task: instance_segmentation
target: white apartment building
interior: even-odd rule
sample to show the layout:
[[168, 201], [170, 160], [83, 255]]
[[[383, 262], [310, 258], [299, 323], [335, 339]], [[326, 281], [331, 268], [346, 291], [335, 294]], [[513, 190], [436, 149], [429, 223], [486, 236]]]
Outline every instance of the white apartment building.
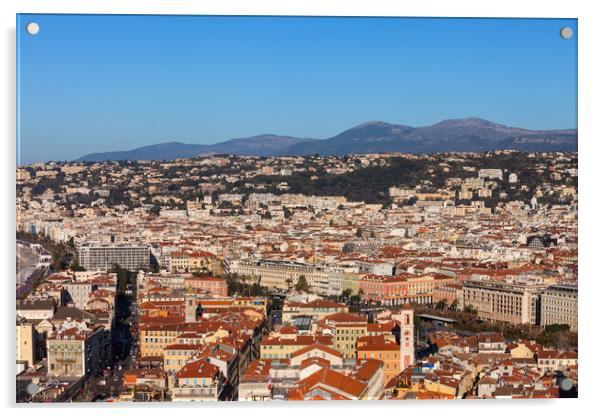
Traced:
[[502, 169], [480, 169], [478, 172], [478, 176], [479, 178], [488, 179], [495, 179], [502, 180], [503, 178], [503, 173]]
[[571, 331], [578, 332], [578, 286], [575, 284], [559, 284], [550, 286], [544, 290], [541, 296], [541, 326], [556, 324], [564, 324], [569, 325]]
[[78, 257], [80, 265], [89, 270], [108, 270], [115, 264], [131, 271], [135, 271], [141, 268], [150, 268], [150, 247], [145, 245], [106, 244], [100, 244], [88, 243], [81, 245], [78, 249]]
[[71, 302], [73, 302], [74, 306], [79, 309], [84, 310], [87, 304], [90, 299], [90, 295], [94, 289], [92, 283], [84, 282], [72, 282], [68, 283], [62, 283], [69, 295]]

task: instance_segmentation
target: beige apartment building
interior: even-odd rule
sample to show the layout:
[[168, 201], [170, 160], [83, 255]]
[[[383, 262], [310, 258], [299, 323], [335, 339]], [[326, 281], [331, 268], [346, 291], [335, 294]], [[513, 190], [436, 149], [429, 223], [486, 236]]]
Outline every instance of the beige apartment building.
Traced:
[[348, 308], [347, 305], [323, 299], [317, 299], [310, 302], [294, 302], [288, 301], [284, 303], [282, 311], [282, 321], [285, 323], [292, 323], [297, 316], [309, 316], [315, 321], [321, 320], [329, 315], [340, 312], [348, 312]]
[[530, 283], [514, 283], [501, 281], [481, 280], [474, 279], [463, 282], [461, 307], [471, 306], [476, 309], [478, 317], [485, 320], [507, 322], [513, 324], [519, 324], [523, 323], [538, 324], [538, 298], [545, 285]]
[[261, 286], [282, 290], [286, 290], [295, 285], [301, 276], [305, 276], [309, 284], [309, 278], [313, 273], [313, 268], [309, 265], [298, 263], [282, 261], [254, 260], [242, 260], [229, 263], [229, 269], [230, 273], [251, 277], [258, 281]]
[[359, 288], [359, 278], [360, 274], [344, 272], [336, 268], [328, 266], [276, 260], [239, 260], [231, 262], [228, 266], [230, 273], [235, 273], [239, 275], [252, 277], [262, 286], [282, 290], [286, 290], [295, 286], [300, 278], [304, 276], [313, 293], [323, 295], [339, 295], [344, 289], [349, 289], [355, 294]]
[[35, 362], [36, 357], [35, 350], [35, 342], [36, 332], [32, 323], [22, 318], [18, 317], [16, 323], [16, 358], [17, 362], [26, 362], [26, 366], [31, 367]]
[[218, 261], [215, 255], [211, 253], [202, 251], [198, 251], [196, 252], [172, 252], [169, 256], [169, 268], [171, 272], [182, 272], [205, 271], [213, 271], [217, 265]]
[[279, 334], [268, 337], [262, 340], [260, 347], [260, 357], [263, 359], [276, 359], [280, 360], [289, 358], [298, 351], [310, 347], [315, 344], [320, 344], [329, 347], [333, 347], [333, 339], [331, 336], [323, 335], [318, 335], [314, 336], [310, 335], [301, 335], [294, 333], [279, 333]]
[[342, 353], [345, 358], [355, 358], [357, 355], [357, 341], [368, 334], [368, 325], [367, 318], [359, 315], [349, 313], [341, 312], [326, 317], [324, 321], [326, 325], [334, 327], [334, 348], [338, 351]]
[[550, 286], [543, 291], [541, 297], [541, 326], [556, 324], [564, 324], [569, 325], [571, 331], [578, 332], [578, 286], [575, 284], [558, 284]]
[[165, 347], [176, 343], [177, 338], [183, 331], [181, 323], [177, 323], [172, 323], [144, 324], [140, 325], [140, 353], [141, 357], [156, 357], [163, 356]]
[[82, 323], [76, 323], [68, 322], [66, 326], [61, 328], [47, 339], [48, 369], [48, 375], [54, 377], [81, 377], [93, 374], [108, 365], [110, 356], [110, 339], [107, 331], [99, 326], [93, 326]]

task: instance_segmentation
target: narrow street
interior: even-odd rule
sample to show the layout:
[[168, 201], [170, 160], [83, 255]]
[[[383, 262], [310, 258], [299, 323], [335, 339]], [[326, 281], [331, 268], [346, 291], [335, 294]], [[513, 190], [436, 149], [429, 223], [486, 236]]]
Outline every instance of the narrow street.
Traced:
[[117, 294], [115, 300], [115, 313], [114, 322], [111, 331], [111, 344], [113, 363], [106, 369], [99, 374], [91, 376], [85, 386], [75, 399], [77, 401], [114, 401], [123, 391], [124, 375], [126, 371], [132, 367], [132, 357], [133, 347], [132, 336], [130, 330], [130, 323], [132, 296], [124, 294]]

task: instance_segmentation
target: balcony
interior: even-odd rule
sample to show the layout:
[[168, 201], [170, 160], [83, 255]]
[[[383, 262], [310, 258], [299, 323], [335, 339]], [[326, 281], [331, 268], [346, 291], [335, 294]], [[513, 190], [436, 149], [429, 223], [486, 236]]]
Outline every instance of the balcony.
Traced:
[[75, 363], [77, 360], [74, 358], [56, 358], [55, 361], [59, 363]]
[[271, 397], [271, 389], [268, 382], [261, 383], [245, 382], [240, 384], [239, 385], [239, 400], [248, 401], [258, 401], [269, 400]]
[[181, 387], [173, 388], [172, 401], [217, 401], [219, 396], [221, 392], [221, 387]]

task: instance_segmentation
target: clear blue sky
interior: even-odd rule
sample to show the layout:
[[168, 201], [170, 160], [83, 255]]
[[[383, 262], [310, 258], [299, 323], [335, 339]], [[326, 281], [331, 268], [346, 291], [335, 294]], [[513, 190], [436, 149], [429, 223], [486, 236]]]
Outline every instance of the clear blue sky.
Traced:
[[[91, 152], [129, 149], [144, 145], [176, 140], [191, 143], [213, 143], [227, 139], [269, 133], [326, 139], [364, 121], [378, 120], [415, 126], [429, 125], [443, 119], [475, 116], [514, 126], [537, 129], [576, 128], [577, 20], [501, 19], [363, 18], [160, 16], [20, 15], [17, 22], [20, 163], [73, 159]], [[567, 41], [558, 36], [561, 26], [572, 26], [575, 36]], [[32, 20], [40, 24], [40, 31], [35, 37], [27, 34], [24, 27]]]

